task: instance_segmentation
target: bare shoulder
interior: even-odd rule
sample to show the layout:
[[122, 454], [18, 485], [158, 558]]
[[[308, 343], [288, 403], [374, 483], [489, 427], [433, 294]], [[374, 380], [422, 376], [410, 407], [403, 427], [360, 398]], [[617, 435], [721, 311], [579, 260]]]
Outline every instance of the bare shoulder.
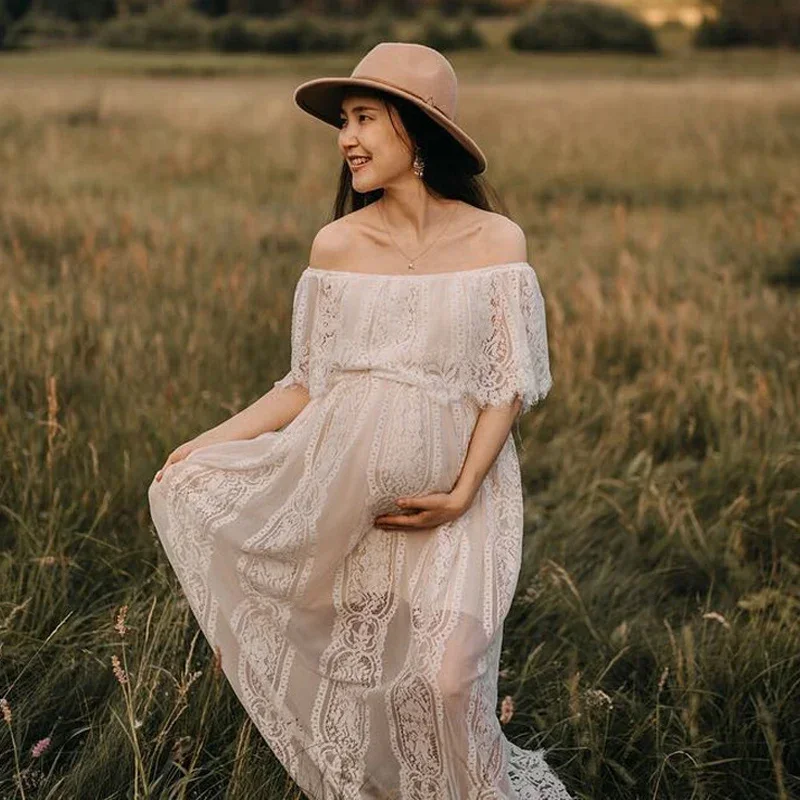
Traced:
[[317, 233], [312, 242], [309, 257], [309, 265], [319, 269], [326, 269], [335, 268], [346, 249], [347, 239], [349, 231], [345, 216], [323, 226]]
[[516, 222], [500, 213], [483, 210], [482, 215], [482, 229], [483, 249], [487, 263], [505, 264], [528, 261], [527, 243], [524, 231]]
[[324, 225], [317, 233], [312, 243], [308, 264], [318, 269], [343, 270], [351, 269], [354, 261], [358, 263], [360, 255], [360, 247], [366, 242], [370, 242], [370, 221], [371, 213], [368, 206], [351, 212]]

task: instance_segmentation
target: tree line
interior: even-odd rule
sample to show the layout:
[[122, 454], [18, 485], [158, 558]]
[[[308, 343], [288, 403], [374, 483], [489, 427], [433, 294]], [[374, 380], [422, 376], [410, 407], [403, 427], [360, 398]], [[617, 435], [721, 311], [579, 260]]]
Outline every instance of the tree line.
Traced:
[[[276, 18], [295, 11], [306, 11], [313, 14], [338, 17], [360, 18], [370, 13], [376, 5], [375, 0], [0, 0], [0, 20], [4, 16], [13, 22], [28, 13], [45, 14], [78, 22], [88, 20], [104, 20], [112, 17], [145, 12], [152, 8], [172, 4], [213, 16], [220, 16], [230, 13], [240, 13], [269, 18]], [[433, 9], [447, 16], [455, 16], [467, 10], [483, 16], [513, 13], [528, 5], [527, 0], [382, 0], [387, 12], [399, 17], [413, 17], [425, 9]]]

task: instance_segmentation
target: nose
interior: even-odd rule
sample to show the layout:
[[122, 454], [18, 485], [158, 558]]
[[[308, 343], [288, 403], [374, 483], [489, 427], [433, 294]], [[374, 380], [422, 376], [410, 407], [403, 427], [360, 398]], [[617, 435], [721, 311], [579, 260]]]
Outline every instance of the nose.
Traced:
[[354, 134], [348, 133], [346, 129], [341, 129], [339, 136], [339, 144], [343, 151], [353, 149], [353, 145], [357, 145], [357, 139]]

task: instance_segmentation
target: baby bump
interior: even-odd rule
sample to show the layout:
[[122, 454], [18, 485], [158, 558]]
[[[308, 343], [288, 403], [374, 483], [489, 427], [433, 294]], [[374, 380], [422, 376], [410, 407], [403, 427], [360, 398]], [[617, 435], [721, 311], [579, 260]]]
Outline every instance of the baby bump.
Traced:
[[458, 478], [471, 432], [467, 414], [457, 406], [441, 404], [421, 388], [396, 381], [382, 380], [376, 382], [378, 395], [375, 407], [375, 418], [367, 466], [367, 482], [369, 499], [375, 513], [397, 511], [395, 500], [399, 497], [451, 491]]

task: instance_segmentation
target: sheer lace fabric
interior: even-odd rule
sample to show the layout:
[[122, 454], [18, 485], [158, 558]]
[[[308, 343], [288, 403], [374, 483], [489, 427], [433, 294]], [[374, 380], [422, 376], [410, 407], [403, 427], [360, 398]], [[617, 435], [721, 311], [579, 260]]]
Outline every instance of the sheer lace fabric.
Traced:
[[533, 268], [525, 263], [452, 273], [396, 276], [305, 269], [294, 290], [291, 369], [275, 386], [305, 385], [312, 399], [283, 430], [200, 448], [169, 468], [149, 489], [150, 512], [161, 541], [205, 637], [220, 653], [225, 674], [257, 728], [292, 777], [311, 800], [381, 798], [404, 800], [570, 800], [562, 783], [545, 762], [543, 750], [526, 750], [506, 740], [497, 716], [497, 683], [503, 623], [510, 606], [520, 567], [523, 523], [521, 477], [513, 437], [508, 437], [467, 512], [436, 529], [408, 532], [376, 529], [374, 517], [396, 509], [396, 497], [450, 490], [458, 477], [480, 408], [522, 397], [524, 411], [543, 398], [550, 388], [544, 304]]
[[274, 385], [283, 387], [296, 382], [306, 386], [312, 398], [324, 393], [332, 380], [349, 371], [368, 370], [421, 387], [444, 404], [470, 396], [479, 406], [506, 404], [519, 394], [523, 413], [545, 396], [551, 387], [544, 302], [534, 268], [523, 262], [466, 271], [409, 276], [379, 275], [307, 268], [297, 283], [294, 298], [291, 371]]

